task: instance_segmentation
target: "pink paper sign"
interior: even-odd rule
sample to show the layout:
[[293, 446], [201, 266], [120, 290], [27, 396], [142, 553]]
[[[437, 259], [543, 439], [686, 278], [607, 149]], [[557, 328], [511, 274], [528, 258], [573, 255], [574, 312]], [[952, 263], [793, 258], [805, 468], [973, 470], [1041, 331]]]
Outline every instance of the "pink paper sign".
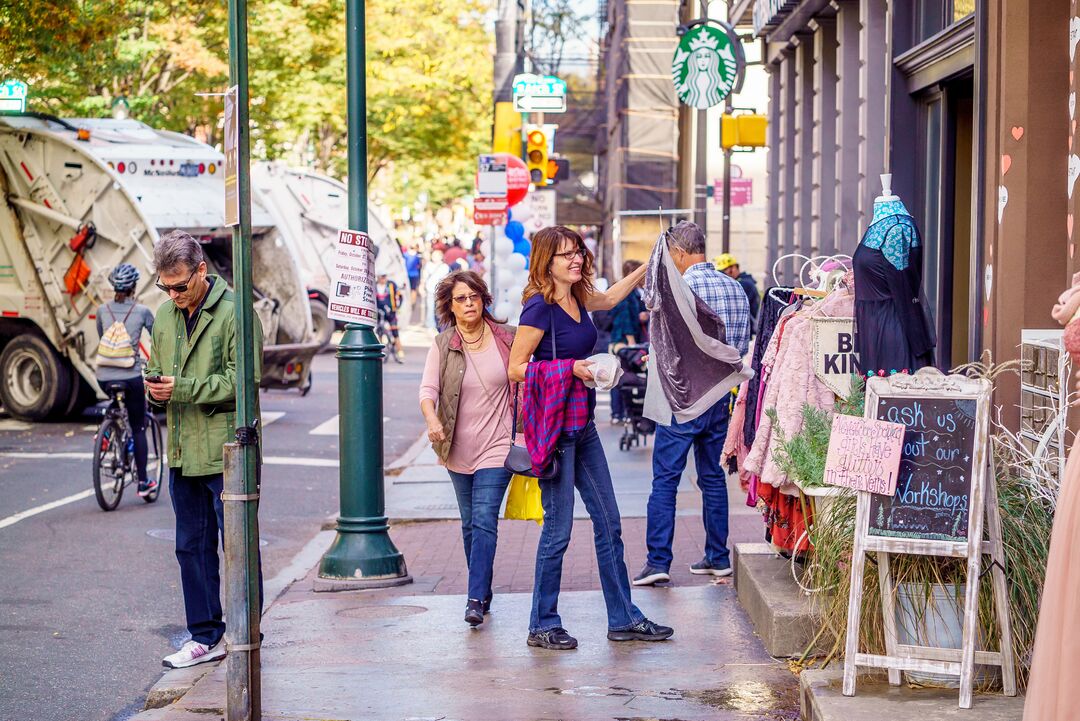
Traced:
[[895, 492], [905, 429], [903, 424], [838, 414], [834, 416], [824, 474], [824, 483], [890, 496]]

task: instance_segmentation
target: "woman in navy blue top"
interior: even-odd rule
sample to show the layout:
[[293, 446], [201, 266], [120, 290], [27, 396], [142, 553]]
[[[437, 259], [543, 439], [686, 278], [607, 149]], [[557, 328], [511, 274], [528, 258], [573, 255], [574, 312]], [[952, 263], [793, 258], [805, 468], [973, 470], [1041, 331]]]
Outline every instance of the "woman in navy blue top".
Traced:
[[[650, 622], [632, 602], [621, 534], [621, 520], [603, 447], [592, 418], [596, 398], [590, 389], [589, 422], [580, 431], [564, 432], [557, 441], [558, 475], [540, 481], [545, 520], [538, 545], [528, 645], [560, 650], [576, 648], [578, 642], [564, 630], [557, 608], [563, 558], [571, 537], [576, 486], [581, 495], [593, 524], [599, 574], [608, 616], [608, 639], [615, 641], [643, 640], [656, 641], [671, 637], [673, 629]], [[561, 225], [539, 230], [532, 238], [529, 282], [524, 292], [524, 304], [509, 361], [509, 380], [523, 382], [530, 360], [574, 359], [573, 374], [583, 381], [592, 379], [588, 359], [598, 335], [587, 311], [610, 310], [640, 283], [645, 273], [644, 265], [602, 293], [593, 288], [593, 258], [579, 234]]]

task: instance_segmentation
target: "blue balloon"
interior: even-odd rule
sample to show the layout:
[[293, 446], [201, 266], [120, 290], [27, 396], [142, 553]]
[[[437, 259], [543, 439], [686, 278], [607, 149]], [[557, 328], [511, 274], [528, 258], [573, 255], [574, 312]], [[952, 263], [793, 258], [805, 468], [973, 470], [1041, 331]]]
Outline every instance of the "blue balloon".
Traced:
[[526, 239], [522, 239], [515, 242], [513, 252], [521, 254], [529, 258], [531, 251], [531, 242]]
[[505, 227], [505, 236], [516, 243], [524, 239], [525, 231], [523, 224], [517, 221], [509, 221]]
[[508, 222], [512, 220], [513, 218], [512, 209], [508, 206], [506, 212]]

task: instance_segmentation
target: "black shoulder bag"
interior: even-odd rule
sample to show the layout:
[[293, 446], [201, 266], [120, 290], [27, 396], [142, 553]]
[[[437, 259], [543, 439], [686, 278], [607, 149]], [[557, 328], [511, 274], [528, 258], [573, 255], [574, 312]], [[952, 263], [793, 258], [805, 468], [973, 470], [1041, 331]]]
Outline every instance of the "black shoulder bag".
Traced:
[[[515, 384], [512, 423], [512, 445], [504, 464], [505, 469], [515, 474], [527, 476], [533, 476], [532, 461], [526, 448], [516, 445], [518, 409], [518, 384]], [[555, 478], [559, 472], [559, 466], [557, 454], [552, 457], [551, 462], [538, 477], [545, 480]], [[553, 360], [557, 358], [557, 348], [555, 338], [554, 315], [552, 307], [551, 312], [551, 332], [553, 355]]]

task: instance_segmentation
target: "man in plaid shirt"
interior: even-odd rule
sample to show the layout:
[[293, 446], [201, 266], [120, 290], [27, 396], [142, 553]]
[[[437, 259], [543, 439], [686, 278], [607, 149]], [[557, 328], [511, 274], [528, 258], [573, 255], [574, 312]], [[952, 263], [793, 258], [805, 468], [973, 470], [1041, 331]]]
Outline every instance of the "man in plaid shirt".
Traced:
[[[642, 570], [633, 580], [633, 584], [641, 586], [670, 581], [677, 491], [691, 446], [694, 450], [703, 504], [703, 519], [706, 533], [705, 558], [689, 566], [692, 574], [726, 576], [732, 573], [727, 545], [728, 525], [728, 504], [725, 475], [720, 461], [730, 418], [730, 395], [726, 395], [704, 413], [690, 422], [657, 426], [653, 455], [653, 484], [647, 508], [647, 560]], [[726, 343], [745, 355], [750, 341], [749, 308], [747, 297], [738, 282], [716, 269], [705, 257], [705, 237], [701, 228], [693, 223], [682, 220], [665, 234], [672, 260], [695, 295], [707, 304], [723, 322]]]

